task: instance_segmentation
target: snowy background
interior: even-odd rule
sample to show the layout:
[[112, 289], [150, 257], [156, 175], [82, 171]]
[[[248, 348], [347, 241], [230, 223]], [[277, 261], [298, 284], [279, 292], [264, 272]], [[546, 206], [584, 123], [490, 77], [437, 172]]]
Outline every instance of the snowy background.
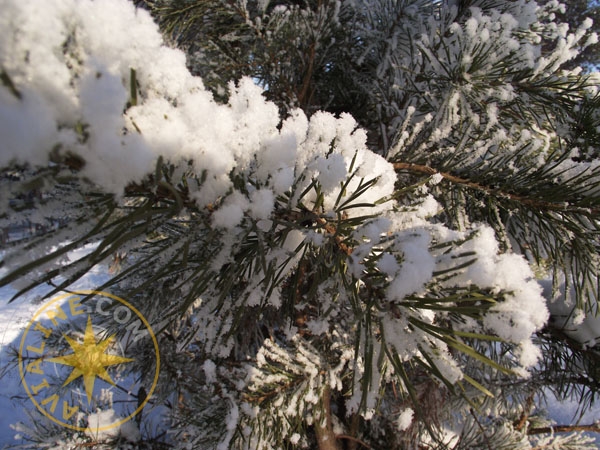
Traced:
[[[12, 427], [19, 422], [27, 423], [29, 419], [27, 412], [35, 411], [35, 407], [29, 400], [20, 380], [18, 367], [14, 356], [24, 329], [35, 313], [41, 306], [38, 301], [44, 294], [53, 288], [40, 286], [24, 296], [8, 304], [8, 300], [17, 292], [13, 288], [9, 287], [0, 288], [0, 428], [0, 448], [4, 448], [10, 444], [18, 444], [22, 442], [14, 437], [18, 434]], [[108, 271], [106, 267], [97, 266], [85, 277], [73, 286], [72, 289], [89, 289], [99, 285], [109, 277]], [[78, 255], [70, 255], [74, 257]]]

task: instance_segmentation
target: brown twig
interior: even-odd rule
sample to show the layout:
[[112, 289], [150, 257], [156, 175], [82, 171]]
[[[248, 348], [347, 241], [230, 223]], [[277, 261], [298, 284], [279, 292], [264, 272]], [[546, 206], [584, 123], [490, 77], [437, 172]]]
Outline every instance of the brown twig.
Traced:
[[[306, 111], [310, 105], [314, 92], [314, 88], [311, 89], [314, 74], [317, 44], [314, 38], [310, 45], [308, 53], [308, 63], [297, 98], [301, 107]], [[322, 0], [319, 0], [317, 6], [317, 12], [322, 7]]]
[[519, 419], [515, 424], [515, 429], [520, 432], [524, 427], [530, 414], [534, 401], [535, 393], [531, 393], [526, 400], [526, 403], [523, 411]]
[[315, 55], [316, 53], [316, 45], [313, 41], [310, 46], [309, 53], [308, 66], [304, 75], [301, 88], [298, 94], [298, 101], [301, 107], [304, 107], [309, 104], [309, 100], [312, 95], [309, 91], [311, 84], [313, 76]]
[[534, 208], [560, 212], [576, 213], [590, 215], [596, 215], [600, 213], [600, 208], [586, 208], [569, 206], [566, 202], [550, 202], [498, 190], [488, 186], [460, 177], [451, 174], [447, 172], [441, 172], [429, 166], [417, 164], [397, 162], [393, 164], [395, 170], [399, 172], [403, 170], [428, 175], [434, 175], [439, 174], [446, 180], [454, 184], [458, 184], [484, 193], [488, 195], [505, 198]]
[[558, 425], [554, 426], [542, 427], [531, 428], [526, 431], [528, 435], [559, 433], [582, 432], [589, 432], [600, 433], [600, 423], [593, 423], [595, 424], [581, 425]]
[[319, 419], [315, 420], [315, 429], [317, 440], [319, 450], [340, 450], [333, 428], [331, 405], [331, 401], [330, 388], [326, 385], [321, 394], [322, 408], [322, 415]]
[[352, 252], [352, 248], [348, 247], [343, 241], [342, 236], [339, 235], [335, 226], [330, 223], [325, 219], [321, 217], [317, 216], [316, 221], [318, 225], [325, 229], [326, 232], [331, 236], [333, 236], [336, 243], [340, 250], [347, 255], [350, 255]]
[[335, 436], [337, 437], [335, 438], [340, 439], [348, 440], [354, 443], [357, 443], [363, 447], [368, 449], [372, 449], [371, 448], [368, 444], [361, 440], [351, 436], [342, 434], [339, 434]]
[[[358, 435], [360, 424], [360, 415], [356, 412], [351, 415], [350, 426], [349, 432], [352, 437]], [[347, 446], [348, 450], [357, 450], [357, 442], [351, 439]], [[363, 445], [362, 443], [361, 441], [361, 445]]]

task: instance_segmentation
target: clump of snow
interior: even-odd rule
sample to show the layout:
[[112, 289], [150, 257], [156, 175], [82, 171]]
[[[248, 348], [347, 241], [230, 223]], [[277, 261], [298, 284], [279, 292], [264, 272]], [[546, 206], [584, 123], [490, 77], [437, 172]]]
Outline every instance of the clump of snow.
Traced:
[[[216, 204], [223, 195], [228, 197], [213, 219], [215, 227], [234, 228], [248, 215], [255, 219], [267, 219], [273, 208], [275, 196], [289, 190], [300, 177], [308, 183], [315, 179], [320, 183], [326, 209], [332, 209], [354, 161], [354, 180], [345, 188], [349, 196], [365, 179], [377, 179], [372, 188], [356, 202], [376, 202], [392, 192], [395, 174], [391, 165], [366, 148], [366, 134], [348, 114], [337, 118], [327, 113], [316, 113], [309, 120], [299, 111], [294, 111], [279, 130], [280, 119], [277, 105], [265, 101], [261, 90], [249, 78], [231, 84], [228, 105], [217, 104], [203, 87], [202, 81], [186, 71], [184, 53], [164, 46], [156, 25], [145, 11], [135, 9], [131, 3], [115, 0], [104, 3], [69, 0], [42, 3], [34, 15], [20, 2], [5, 0], [0, 4], [4, 12], [5, 38], [0, 43], [0, 63], [22, 98], [16, 98], [7, 88], [0, 91], [1, 130], [7, 144], [0, 161], [4, 165], [12, 161], [45, 164], [52, 149], [79, 155], [85, 162], [81, 174], [109, 191], [120, 194], [128, 183], [138, 181], [152, 171], [159, 156], [176, 165], [190, 163], [197, 175], [209, 180], [200, 186], [190, 184], [190, 196], [201, 205]], [[232, 187], [230, 176], [232, 171], [245, 176], [251, 175], [263, 187], [254, 191], [248, 200], [239, 195], [227, 196]], [[39, 23], [35, 17], [46, 17], [49, 25], [44, 27], [44, 39], [39, 36]], [[128, 105], [132, 82], [137, 86], [136, 104]], [[347, 208], [347, 214], [358, 215], [362, 210]], [[102, 22], [111, 15], [119, 19]]]
[[216, 382], [217, 379], [216, 364], [212, 361], [208, 359], [203, 363], [203, 368], [207, 383], [212, 383]]
[[213, 225], [217, 227], [232, 228], [240, 224], [244, 216], [244, 212], [248, 205], [248, 201], [242, 194], [235, 192], [227, 198], [221, 207], [212, 214]]
[[[464, 243], [461, 248], [474, 254], [477, 258], [477, 262], [469, 266], [460, 274], [447, 282], [456, 285], [473, 284], [481, 288], [490, 288], [498, 292], [505, 292], [504, 300], [494, 305], [488, 312], [483, 321], [486, 328], [507, 341], [517, 343], [529, 348], [528, 342], [532, 334], [543, 327], [549, 316], [541, 286], [535, 279], [532, 269], [522, 256], [510, 253], [504, 254], [499, 254], [498, 245], [493, 230], [486, 226], [480, 226], [475, 236]], [[531, 365], [531, 352], [523, 353], [523, 361], [527, 366]]]
[[414, 411], [410, 408], [405, 408], [400, 414], [397, 420], [397, 426], [400, 431], [404, 431], [408, 429], [412, 423], [414, 414]]
[[130, 442], [137, 442], [141, 438], [141, 434], [134, 421], [129, 420], [123, 422], [123, 418], [119, 417], [112, 408], [107, 410], [100, 410], [87, 416], [88, 426], [85, 433], [92, 438], [100, 442], [117, 438], [123, 438]]
[[400, 300], [410, 293], [417, 293], [422, 290], [426, 283], [430, 281], [435, 267], [435, 261], [429, 250], [429, 235], [426, 233], [412, 233], [404, 236], [403, 242], [400, 244], [403, 260], [397, 273], [390, 284], [388, 291], [388, 296], [390, 300]]
[[273, 211], [275, 200], [274, 194], [272, 190], [268, 189], [260, 189], [255, 191], [251, 195], [250, 202], [250, 212], [252, 217], [259, 220], [262, 219], [268, 219]]

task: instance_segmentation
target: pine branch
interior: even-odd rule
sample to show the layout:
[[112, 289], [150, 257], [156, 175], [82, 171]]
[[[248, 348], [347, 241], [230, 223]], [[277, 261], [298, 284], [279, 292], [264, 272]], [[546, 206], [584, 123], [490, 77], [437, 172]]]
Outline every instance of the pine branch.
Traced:
[[562, 202], [553, 202], [545, 201], [525, 196], [502, 191], [471, 180], [453, 175], [447, 172], [439, 171], [427, 165], [397, 162], [393, 164], [396, 171], [406, 171], [428, 175], [441, 175], [443, 179], [455, 184], [482, 192], [487, 195], [502, 199], [505, 198], [520, 203], [525, 206], [541, 210], [580, 214], [590, 217], [600, 214], [600, 208], [587, 208], [571, 206]]
[[537, 427], [528, 429], [527, 432], [528, 435], [559, 433], [587, 432], [596, 433], [600, 433], [600, 423], [593, 423], [595, 424], [581, 425], [559, 425], [544, 427]]
[[[568, 286], [574, 286], [577, 308], [593, 313], [595, 306], [593, 299], [599, 296], [596, 280], [599, 268], [596, 256], [600, 245], [597, 238], [600, 232], [600, 224], [596, 219], [600, 211], [597, 190], [600, 186], [600, 175], [596, 169], [570, 175], [569, 153], [557, 150], [544, 167], [530, 169], [528, 161], [520, 161], [520, 155], [510, 155], [487, 165], [482, 163], [467, 165], [460, 170], [469, 177], [461, 177], [425, 164], [397, 162], [393, 165], [398, 172], [403, 171], [418, 175], [437, 176], [451, 185], [439, 185], [434, 193], [443, 206], [446, 217], [457, 226], [463, 226], [463, 222], [486, 222], [494, 228], [505, 249], [516, 248], [520, 253], [539, 264], [548, 267], [554, 276], [564, 276]], [[518, 171], [503, 173], [508, 163], [519, 167]], [[563, 162], [568, 168], [555, 173]]]

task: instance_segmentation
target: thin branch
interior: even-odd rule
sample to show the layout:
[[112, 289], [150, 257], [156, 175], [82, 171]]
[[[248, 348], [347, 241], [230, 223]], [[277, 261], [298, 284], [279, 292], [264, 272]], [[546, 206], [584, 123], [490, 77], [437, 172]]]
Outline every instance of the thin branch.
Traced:
[[470, 413], [473, 417], [480, 430], [482, 434], [485, 438], [485, 442], [488, 449], [488, 450], [492, 450], [490, 445], [489, 443], [489, 439], [486, 434], [484, 428], [478, 419], [473, 409], [474, 408], [470, 408]]
[[535, 392], [532, 392], [528, 397], [522, 413], [519, 419], [515, 425], [515, 429], [520, 432], [524, 427], [531, 412], [533, 405], [535, 396]]
[[336, 440], [336, 436], [333, 429], [330, 392], [330, 388], [326, 385], [321, 394], [322, 404], [322, 417], [315, 420], [315, 429], [317, 440], [319, 450], [339, 450], [338, 442]]
[[[360, 424], [360, 415], [355, 412], [351, 415], [350, 426], [349, 432], [351, 436], [357, 436]], [[364, 446], [363, 442], [358, 442], [355, 440], [349, 440], [347, 447], [348, 450], [357, 450], [357, 442]], [[338, 438], [345, 436], [343, 435], [339, 435]]]
[[404, 170], [429, 175], [433, 175], [440, 174], [446, 181], [480, 191], [488, 195], [498, 197], [503, 197], [533, 208], [561, 212], [575, 213], [589, 215], [596, 215], [600, 213], [600, 208], [586, 208], [569, 206], [566, 202], [550, 202], [501, 191], [482, 184], [471, 181], [465, 178], [459, 177], [446, 172], [442, 172], [425, 165], [398, 162], [393, 164], [395, 170], [398, 171]]
[[357, 443], [363, 447], [368, 449], [372, 449], [371, 448], [368, 444], [361, 440], [351, 436], [342, 434], [339, 434], [335, 436], [337, 437], [335, 438], [340, 439], [348, 440], [354, 443]]
[[312, 42], [310, 46], [309, 52], [308, 67], [305, 72], [302, 84], [300, 91], [298, 95], [298, 101], [300, 105], [307, 108], [310, 102], [310, 99], [309, 90], [313, 76], [314, 67], [314, 63], [316, 55], [316, 43]]
[[559, 433], [584, 432], [589, 432], [600, 433], [600, 423], [593, 423], [595, 424], [581, 425], [559, 425], [553, 426], [532, 428], [527, 430], [527, 434], [530, 435], [542, 434]]
[[335, 226], [330, 223], [322, 217], [316, 215], [315, 219], [319, 226], [323, 227], [328, 234], [334, 237], [336, 243], [340, 250], [347, 255], [351, 254], [353, 249], [348, 246], [343, 242], [343, 237], [337, 234], [337, 230]]

